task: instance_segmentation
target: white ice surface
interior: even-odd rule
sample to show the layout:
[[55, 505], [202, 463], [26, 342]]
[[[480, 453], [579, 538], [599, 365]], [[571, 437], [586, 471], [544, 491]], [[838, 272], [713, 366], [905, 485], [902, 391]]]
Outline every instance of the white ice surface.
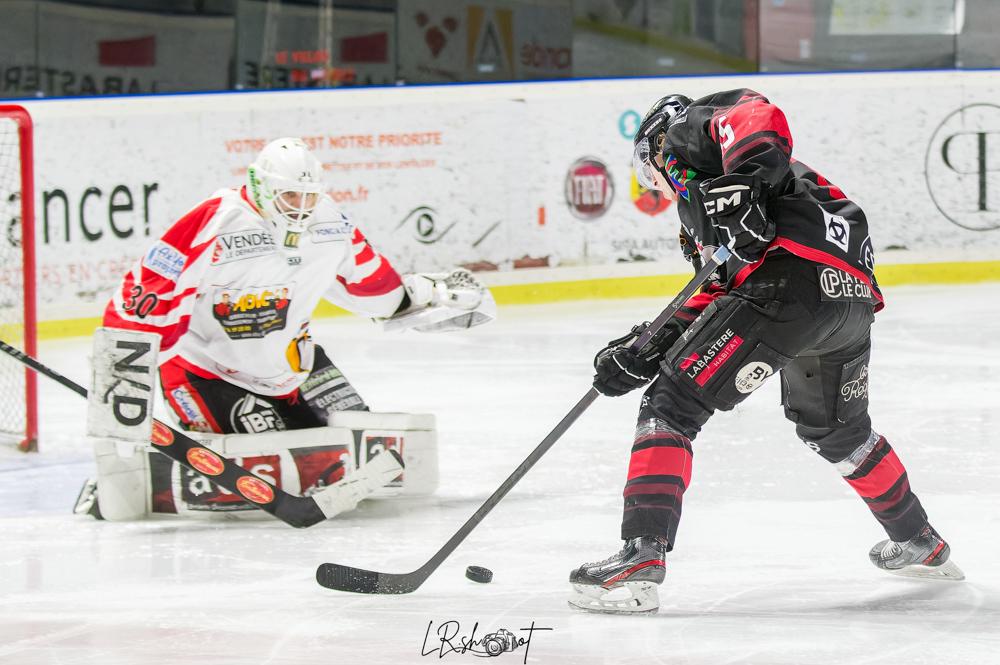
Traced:
[[[437, 550], [589, 388], [592, 352], [639, 320], [653, 317], [665, 303], [654, 300], [506, 307], [490, 326], [450, 335], [387, 335], [363, 319], [320, 321], [315, 334], [374, 409], [437, 413], [442, 457], [442, 484], [435, 497], [410, 503], [369, 501], [355, 512], [307, 530], [295, 530], [271, 519], [248, 522], [165, 519], [116, 525], [68, 514], [77, 491], [94, 466], [83, 438], [84, 400], [42, 378], [42, 454], [28, 457], [9, 449], [0, 451], [0, 662], [110, 665], [148, 663], [471, 663], [472, 653], [421, 654], [428, 622], [460, 621], [463, 635], [529, 626], [553, 628], [533, 635], [527, 663], [666, 663], [671, 665], [984, 664], [1000, 662], [1000, 453], [996, 442], [1000, 416], [1000, 284], [954, 288], [893, 288], [875, 326], [871, 382], [873, 422], [899, 452], [915, 489], [968, 578], [962, 583], [915, 581], [887, 575], [870, 566], [866, 550], [883, 535], [875, 520], [831, 467], [798, 442], [780, 409], [777, 381], [771, 380], [736, 411], [717, 415], [695, 443], [695, 473], [658, 614], [650, 618], [576, 614], [566, 604], [568, 570], [585, 561], [605, 557], [618, 548], [621, 491], [639, 395], [599, 400], [417, 592], [406, 596], [360, 596], [328, 591], [314, 583], [315, 565], [329, 561], [393, 572], [413, 571]], [[42, 360], [78, 381], [86, 380], [89, 340], [43, 343]], [[462, 576], [469, 563], [493, 569], [494, 583], [480, 586]], [[523, 662], [524, 649], [498, 657], [502, 663]]]

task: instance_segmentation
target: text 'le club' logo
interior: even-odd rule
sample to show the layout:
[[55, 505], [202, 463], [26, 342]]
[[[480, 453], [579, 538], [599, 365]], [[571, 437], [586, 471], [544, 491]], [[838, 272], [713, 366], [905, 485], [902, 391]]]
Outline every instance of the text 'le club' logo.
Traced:
[[571, 214], [582, 220], [590, 220], [602, 216], [610, 206], [614, 195], [614, 186], [607, 166], [596, 158], [586, 157], [578, 160], [571, 165], [567, 174], [565, 184], [565, 198]]
[[925, 159], [925, 170], [928, 189], [934, 204], [947, 219], [958, 226], [973, 231], [987, 231], [1000, 229], [1000, 106], [984, 103], [976, 103], [961, 108], [946, 116], [932, 136]]

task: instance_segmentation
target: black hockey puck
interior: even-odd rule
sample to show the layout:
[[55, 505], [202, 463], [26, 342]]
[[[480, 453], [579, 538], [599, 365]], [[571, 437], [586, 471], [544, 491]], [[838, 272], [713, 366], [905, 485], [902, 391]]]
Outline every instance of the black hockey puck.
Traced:
[[468, 566], [465, 573], [466, 577], [471, 580], [480, 583], [489, 583], [493, 577], [492, 571], [484, 567], [476, 566]]

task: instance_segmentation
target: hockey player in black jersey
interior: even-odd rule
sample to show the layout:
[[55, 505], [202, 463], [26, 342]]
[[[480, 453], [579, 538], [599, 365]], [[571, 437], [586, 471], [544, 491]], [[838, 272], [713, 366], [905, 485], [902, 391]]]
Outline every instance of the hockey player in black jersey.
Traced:
[[633, 164], [639, 182], [677, 201], [684, 252], [694, 263], [723, 244], [734, 252], [711, 285], [686, 303], [665, 328], [636, 354], [627, 349], [646, 324], [611, 342], [595, 356], [595, 388], [605, 395], [618, 396], [652, 383], [643, 394], [624, 492], [623, 549], [602, 562], [584, 564], [570, 574], [574, 607], [597, 612], [652, 612], [658, 608], [657, 587], [665, 578], [665, 556], [675, 545], [683, 495], [691, 480], [692, 441], [716, 410], [730, 410], [774, 374], [780, 374], [784, 410], [802, 441], [832, 464], [864, 501], [889, 536], [869, 551], [874, 566], [907, 576], [963, 579], [963, 574], [949, 558], [950, 547], [929, 524], [924, 510], [909, 484], [905, 468], [886, 439], [872, 429], [868, 408], [870, 325], [884, 302], [873, 273], [874, 257], [865, 214], [838, 188], [792, 156], [792, 138], [783, 112], [756, 91], [742, 89], [717, 93], [694, 101], [680, 94], [661, 98], [647, 113], [635, 138]]

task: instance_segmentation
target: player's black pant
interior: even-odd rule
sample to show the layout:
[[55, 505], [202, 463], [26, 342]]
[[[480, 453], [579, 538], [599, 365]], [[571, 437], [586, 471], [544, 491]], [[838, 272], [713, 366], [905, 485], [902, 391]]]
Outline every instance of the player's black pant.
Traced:
[[276, 397], [257, 394], [223, 380], [201, 377], [177, 365], [165, 364], [160, 370], [161, 386], [166, 400], [186, 429], [222, 433], [255, 433], [267, 431], [299, 429], [326, 425], [329, 411], [356, 410], [367, 410], [365, 403], [338, 368], [334, 366], [321, 347], [316, 345], [313, 371], [299, 388], [288, 396]]
[[692, 441], [716, 410], [731, 410], [771, 376], [780, 372], [785, 415], [795, 423], [798, 437], [837, 468], [867, 504], [893, 540], [908, 540], [926, 522], [926, 515], [908, 483], [905, 470], [885, 439], [872, 432], [868, 411], [869, 334], [874, 312], [864, 287], [844, 273], [782, 253], [768, 258], [745, 283], [711, 303], [666, 354], [659, 375], [647, 390], [642, 401], [624, 496], [623, 538], [650, 535], [664, 536], [673, 546], [680, 518], [683, 493], [691, 481]]

